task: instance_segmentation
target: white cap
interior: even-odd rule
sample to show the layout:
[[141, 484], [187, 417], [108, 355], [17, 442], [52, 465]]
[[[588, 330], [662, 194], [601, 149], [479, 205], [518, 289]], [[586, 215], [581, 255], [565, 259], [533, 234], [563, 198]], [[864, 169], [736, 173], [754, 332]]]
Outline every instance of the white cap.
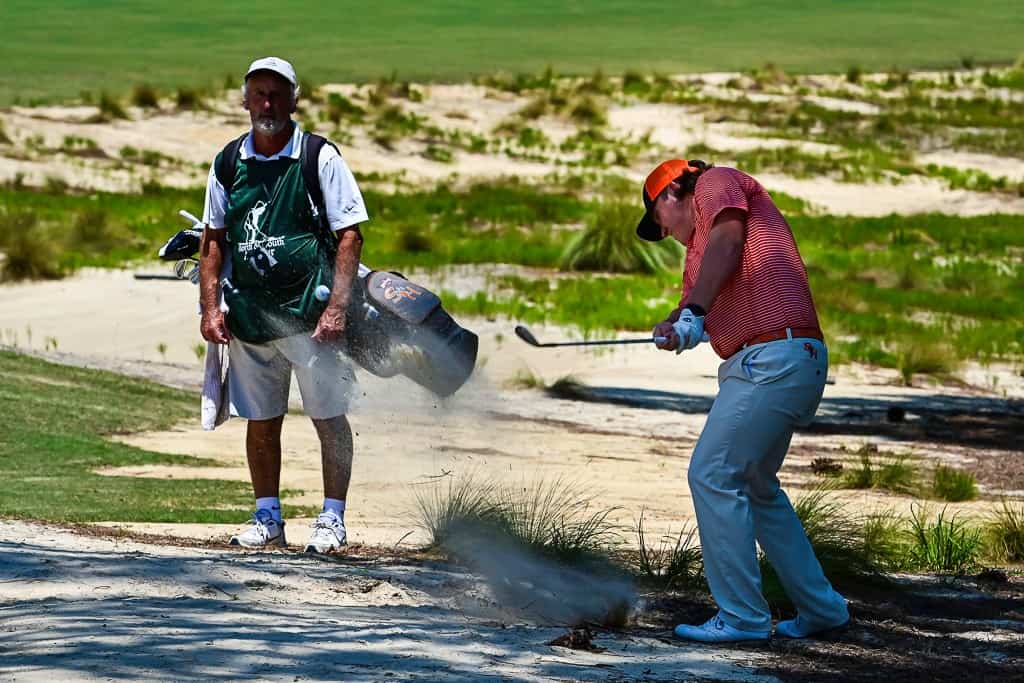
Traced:
[[294, 86], [298, 85], [297, 78], [293, 67], [288, 61], [275, 57], [265, 57], [252, 62], [245, 76], [246, 81], [255, 71], [267, 70], [278, 74], [287, 80]]

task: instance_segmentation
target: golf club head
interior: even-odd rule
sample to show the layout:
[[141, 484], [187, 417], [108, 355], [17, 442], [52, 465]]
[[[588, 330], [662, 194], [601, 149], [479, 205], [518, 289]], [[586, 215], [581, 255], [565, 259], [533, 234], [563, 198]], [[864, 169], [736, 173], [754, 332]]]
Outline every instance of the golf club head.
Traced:
[[516, 335], [521, 339], [532, 346], [540, 346], [539, 342], [525, 326], [521, 325], [517, 325], [514, 330]]
[[199, 251], [202, 234], [202, 230], [192, 229], [191, 228], [181, 230], [170, 238], [160, 249], [158, 253], [158, 257], [163, 260], [172, 261], [192, 257]]

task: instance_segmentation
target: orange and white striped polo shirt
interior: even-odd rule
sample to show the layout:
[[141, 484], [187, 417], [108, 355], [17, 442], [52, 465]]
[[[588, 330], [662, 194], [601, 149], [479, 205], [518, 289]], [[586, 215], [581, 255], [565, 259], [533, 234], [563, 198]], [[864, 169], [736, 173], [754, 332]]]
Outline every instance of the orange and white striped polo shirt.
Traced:
[[804, 265], [798, 251], [791, 229], [764, 188], [750, 176], [734, 168], [714, 167], [704, 172], [697, 181], [694, 194], [695, 226], [687, 247], [680, 305], [684, 303], [696, 282], [715, 219], [724, 209], [735, 208], [747, 212], [746, 235], [740, 264], [734, 275], [720, 292], [707, 313], [704, 323], [714, 349], [720, 357], [727, 358], [739, 350], [746, 341], [758, 335], [790, 327], [820, 328]]

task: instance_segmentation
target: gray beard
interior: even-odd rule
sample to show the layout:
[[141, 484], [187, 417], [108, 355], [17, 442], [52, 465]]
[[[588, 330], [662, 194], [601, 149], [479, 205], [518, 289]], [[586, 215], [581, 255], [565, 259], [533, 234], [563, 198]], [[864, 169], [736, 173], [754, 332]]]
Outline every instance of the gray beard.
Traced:
[[253, 127], [260, 133], [267, 136], [273, 136], [283, 131], [288, 122], [288, 119], [281, 119], [277, 120], [271, 119], [258, 119], [253, 123]]

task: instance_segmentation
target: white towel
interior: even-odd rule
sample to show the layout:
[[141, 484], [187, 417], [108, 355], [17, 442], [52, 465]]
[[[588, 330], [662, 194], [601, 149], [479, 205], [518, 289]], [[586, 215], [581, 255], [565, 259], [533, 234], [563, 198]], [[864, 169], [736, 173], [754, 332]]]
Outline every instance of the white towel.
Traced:
[[230, 415], [230, 404], [227, 375], [229, 362], [227, 345], [208, 342], [205, 363], [203, 388], [201, 398], [201, 420], [202, 428], [208, 431], [213, 430], [228, 419]]

